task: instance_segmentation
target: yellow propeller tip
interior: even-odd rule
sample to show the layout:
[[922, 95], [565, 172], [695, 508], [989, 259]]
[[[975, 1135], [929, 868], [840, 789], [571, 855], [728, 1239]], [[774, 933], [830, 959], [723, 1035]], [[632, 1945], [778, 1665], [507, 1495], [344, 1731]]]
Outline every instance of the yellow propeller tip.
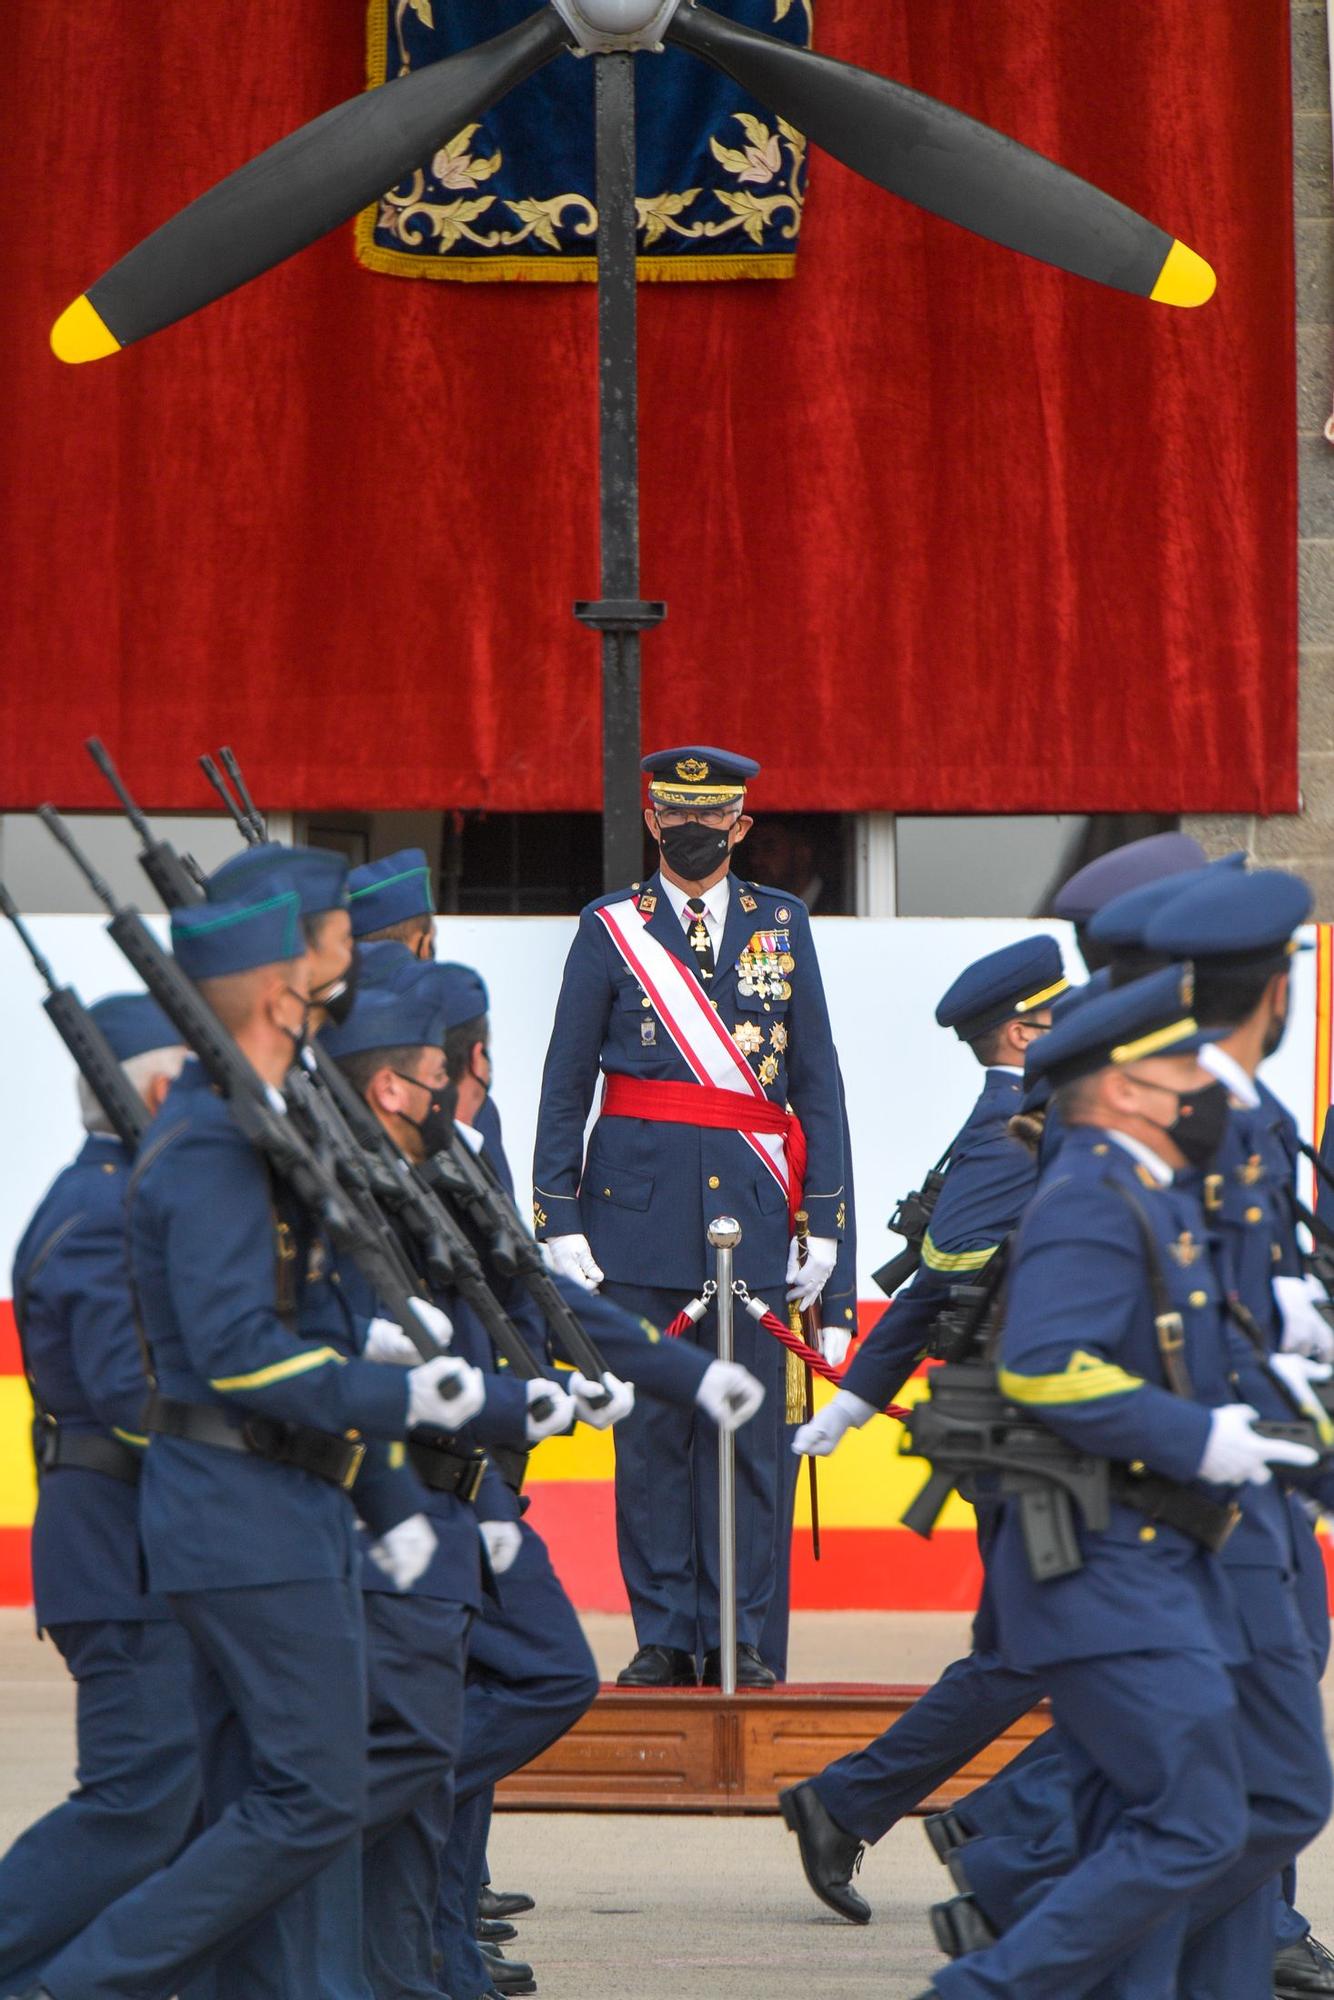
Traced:
[[107, 327], [86, 295], [81, 295], [62, 313], [52, 329], [50, 338], [52, 350], [58, 359], [69, 364], [78, 364], [103, 358], [120, 351], [121, 344]]
[[1173, 242], [1150, 295], [1153, 301], [1183, 308], [1192, 308], [1205, 304], [1214, 294], [1217, 284], [1216, 273], [1206, 261], [1181, 241]]

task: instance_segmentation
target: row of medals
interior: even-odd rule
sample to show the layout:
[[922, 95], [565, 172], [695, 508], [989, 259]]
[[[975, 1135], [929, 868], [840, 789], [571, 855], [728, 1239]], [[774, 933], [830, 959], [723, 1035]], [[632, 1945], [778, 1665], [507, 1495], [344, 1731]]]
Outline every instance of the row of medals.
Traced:
[[739, 960], [738, 990], [740, 994], [765, 999], [790, 999], [792, 988], [787, 976], [794, 970], [795, 960], [789, 952], [772, 949], [755, 950], [749, 947]]

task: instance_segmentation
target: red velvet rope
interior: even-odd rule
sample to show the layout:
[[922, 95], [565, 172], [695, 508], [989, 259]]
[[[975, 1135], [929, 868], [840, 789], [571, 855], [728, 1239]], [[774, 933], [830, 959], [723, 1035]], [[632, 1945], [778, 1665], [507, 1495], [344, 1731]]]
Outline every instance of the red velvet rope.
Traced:
[[[840, 1384], [846, 1363], [836, 1367], [809, 1346], [805, 1340], [777, 1318], [770, 1308], [766, 1310], [757, 1323], [796, 1356], [817, 1375], [836, 1384]], [[665, 1330], [666, 1337], [679, 1338], [694, 1322], [685, 1310], [679, 1312]], [[906, 1407], [890, 1403], [885, 1410], [886, 1415], [902, 1419], [910, 1413]]]

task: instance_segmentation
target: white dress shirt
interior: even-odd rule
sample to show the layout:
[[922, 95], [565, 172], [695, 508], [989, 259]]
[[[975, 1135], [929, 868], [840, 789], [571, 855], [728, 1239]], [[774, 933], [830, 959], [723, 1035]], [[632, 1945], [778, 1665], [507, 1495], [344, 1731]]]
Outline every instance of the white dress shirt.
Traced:
[[[704, 922], [716, 954], [720, 946], [730, 902], [730, 877], [726, 874], [703, 893], [702, 899], [705, 905]], [[687, 933], [695, 921], [695, 915], [687, 909], [688, 892], [663, 876], [661, 880], [663, 889], [683, 928]]]
[[1167, 1163], [1147, 1145], [1123, 1131], [1109, 1129], [1106, 1134], [1107, 1138], [1115, 1142], [1149, 1171], [1159, 1186], [1166, 1187], [1171, 1185], [1174, 1178], [1173, 1171]]

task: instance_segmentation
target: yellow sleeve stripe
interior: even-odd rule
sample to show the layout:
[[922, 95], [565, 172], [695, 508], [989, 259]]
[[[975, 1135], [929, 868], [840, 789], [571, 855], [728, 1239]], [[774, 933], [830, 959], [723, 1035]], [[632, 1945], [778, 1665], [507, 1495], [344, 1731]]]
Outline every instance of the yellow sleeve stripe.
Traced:
[[999, 1370], [999, 1386], [1002, 1394], [1013, 1402], [1031, 1406], [1081, 1404], [1129, 1393], [1143, 1387], [1144, 1380], [1091, 1353], [1075, 1350], [1063, 1373], [1033, 1376], [1018, 1374], [1005, 1369]]
[[401, 1441], [390, 1442], [388, 1450], [388, 1463], [391, 1470], [401, 1470], [406, 1464], [407, 1456], [405, 1443]]
[[972, 1251], [949, 1253], [940, 1250], [933, 1241], [928, 1230], [923, 1240], [922, 1255], [924, 1263], [932, 1270], [944, 1272], [973, 1271], [980, 1269], [994, 1256], [996, 1246]]
[[211, 1379], [210, 1386], [220, 1394], [256, 1389], [304, 1374], [332, 1362], [339, 1363], [344, 1359], [331, 1348], [326, 1346], [297, 1353], [286, 1359], [250, 1373], [234, 1377]]
[[149, 1444], [149, 1437], [133, 1433], [119, 1427], [112, 1426], [113, 1435], [127, 1445], [139, 1449], [147, 1449]]

